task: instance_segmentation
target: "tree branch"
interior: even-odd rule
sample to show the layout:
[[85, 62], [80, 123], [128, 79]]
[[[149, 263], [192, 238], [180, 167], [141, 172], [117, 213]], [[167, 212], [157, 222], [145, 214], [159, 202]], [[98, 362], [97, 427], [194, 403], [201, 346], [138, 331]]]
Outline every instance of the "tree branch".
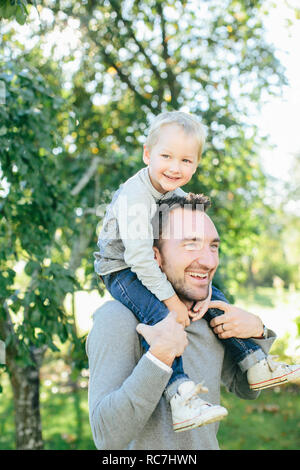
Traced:
[[142, 44], [137, 40], [136, 36], [132, 27], [132, 22], [131, 22], [123, 17], [121, 11], [121, 7], [120, 9], [121, 4], [115, 0], [110, 0], [110, 3], [117, 15], [115, 19], [115, 23], [119, 20], [121, 20], [126, 26], [130, 36], [138, 47], [140, 52], [142, 53], [146, 60], [150, 68], [156, 77], [157, 79], [162, 80], [161, 76], [158, 70], [155, 66], [146, 52]]
[[172, 105], [176, 108], [178, 105], [178, 98], [180, 87], [177, 81], [176, 76], [173, 71], [170, 65], [170, 60], [172, 59], [169, 53], [167, 43], [168, 42], [166, 32], [166, 21], [163, 12], [162, 4], [160, 0], [156, 2], [157, 9], [160, 17], [161, 22], [162, 44], [162, 48], [163, 50], [162, 55], [166, 65], [166, 71], [168, 79], [168, 85], [170, 89], [171, 95], [171, 101]]
[[96, 171], [100, 162], [101, 164], [103, 159], [99, 157], [95, 157], [87, 171], [85, 173], [76, 185], [71, 191], [71, 195], [74, 196], [78, 195], [81, 190], [85, 187], [93, 176]]

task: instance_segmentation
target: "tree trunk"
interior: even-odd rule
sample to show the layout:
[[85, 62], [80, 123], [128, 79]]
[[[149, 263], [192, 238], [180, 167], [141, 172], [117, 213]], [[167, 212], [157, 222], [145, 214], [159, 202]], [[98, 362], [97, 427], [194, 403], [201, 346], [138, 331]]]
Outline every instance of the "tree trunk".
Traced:
[[45, 348], [32, 348], [31, 357], [33, 365], [24, 367], [18, 365], [15, 360], [8, 355], [7, 360], [8, 368], [14, 396], [15, 418], [16, 440], [16, 449], [21, 450], [38, 450], [43, 449], [42, 431], [39, 402], [39, 387], [40, 383], [39, 374], [40, 368], [45, 350]]

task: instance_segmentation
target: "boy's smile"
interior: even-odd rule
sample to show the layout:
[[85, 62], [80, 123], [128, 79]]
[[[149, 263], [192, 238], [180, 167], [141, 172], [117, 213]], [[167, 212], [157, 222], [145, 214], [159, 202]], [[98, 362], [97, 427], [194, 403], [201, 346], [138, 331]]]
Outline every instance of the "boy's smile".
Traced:
[[186, 133], [181, 126], [174, 124], [166, 124], [162, 128], [157, 141], [151, 149], [148, 149], [146, 145], [144, 147], [143, 162], [149, 166], [149, 176], [152, 184], [156, 190], [163, 194], [167, 192], [172, 191], [188, 183], [196, 170], [198, 162], [198, 157], [199, 143], [195, 135]]

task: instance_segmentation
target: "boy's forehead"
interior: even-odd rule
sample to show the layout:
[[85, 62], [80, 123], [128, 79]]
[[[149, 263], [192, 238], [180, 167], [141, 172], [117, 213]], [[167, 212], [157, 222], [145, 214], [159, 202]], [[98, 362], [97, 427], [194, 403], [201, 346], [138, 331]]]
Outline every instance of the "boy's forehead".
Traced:
[[176, 208], [170, 212], [169, 223], [167, 226], [168, 233], [164, 230], [163, 238], [167, 238], [179, 240], [192, 239], [216, 238], [218, 235], [216, 228], [209, 216], [201, 210], [192, 210], [189, 208]]
[[159, 130], [157, 138], [158, 142], [170, 144], [173, 142], [169, 140], [170, 133], [172, 135], [176, 134], [177, 135], [182, 133], [183, 134], [187, 136], [193, 136], [195, 135], [191, 133], [186, 131], [181, 125], [175, 122], [171, 122], [173, 123], [167, 123], [162, 126]]

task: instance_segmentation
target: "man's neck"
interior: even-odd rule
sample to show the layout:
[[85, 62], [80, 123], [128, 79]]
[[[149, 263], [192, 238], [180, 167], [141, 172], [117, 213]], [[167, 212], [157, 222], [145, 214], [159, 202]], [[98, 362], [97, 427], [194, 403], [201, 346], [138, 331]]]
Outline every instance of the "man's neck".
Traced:
[[[180, 299], [186, 306], [188, 310], [192, 310], [196, 303], [201, 302], [202, 302], [200, 309], [204, 309], [204, 311], [206, 311], [208, 307], [209, 303], [211, 299], [212, 291], [212, 289], [211, 282], [209, 288], [208, 296], [203, 299], [193, 299], [193, 300], [182, 297], [178, 294], [177, 294]], [[204, 305], [206, 302], [206, 306]], [[199, 309], [198, 307], [197, 312]]]
[[[196, 302], [198, 302], [198, 300], [191, 300], [183, 298], [179, 296], [180, 300], [185, 304], [188, 310], [189, 310], [194, 306]], [[200, 299], [199, 301], [203, 301], [204, 303], [205, 299]]]

